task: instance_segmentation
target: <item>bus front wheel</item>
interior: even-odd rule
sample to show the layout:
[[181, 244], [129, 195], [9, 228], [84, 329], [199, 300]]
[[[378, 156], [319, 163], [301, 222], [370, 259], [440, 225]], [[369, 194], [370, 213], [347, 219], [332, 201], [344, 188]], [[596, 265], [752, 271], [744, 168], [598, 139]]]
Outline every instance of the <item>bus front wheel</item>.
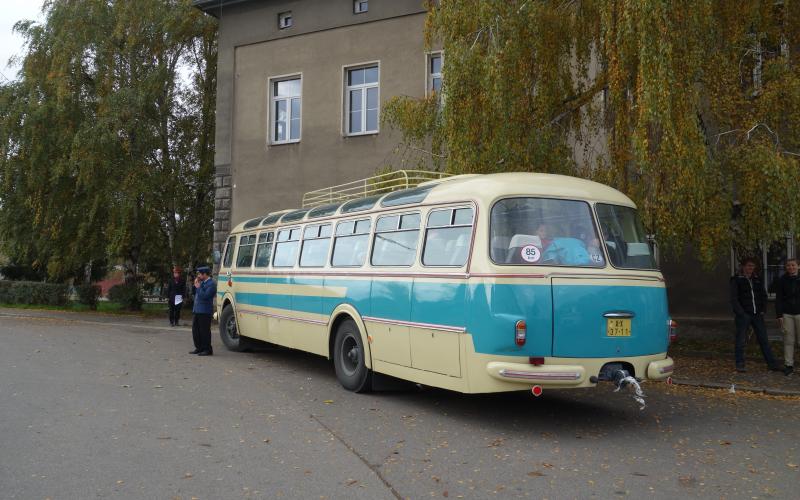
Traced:
[[356, 323], [349, 319], [342, 322], [337, 329], [334, 346], [334, 366], [337, 378], [345, 389], [356, 392], [367, 392], [370, 387], [370, 372], [366, 365], [364, 345]]
[[229, 304], [224, 307], [219, 321], [220, 331], [220, 337], [227, 349], [238, 352], [243, 351], [245, 346], [239, 334], [233, 307]]

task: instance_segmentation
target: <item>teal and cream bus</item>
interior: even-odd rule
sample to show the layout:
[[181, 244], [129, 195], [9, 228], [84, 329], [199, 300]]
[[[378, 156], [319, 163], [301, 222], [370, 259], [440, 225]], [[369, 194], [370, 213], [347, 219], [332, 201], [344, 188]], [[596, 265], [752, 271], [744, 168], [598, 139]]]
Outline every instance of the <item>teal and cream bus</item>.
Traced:
[[[221, 262], [217, 303], [221, 337], [227, 348], [240, 351], [251, 338], [331, 358], [337, 378], [348, 391], [369, 391], [376, 373], [468, 394], [531, 389], [537, 395], [545, 388], [591, 387], [622, 372], [642, 380], [667, 380], [674, 368], [666, 351], [674, 328], [668, 313], [665, 285], [633, 202], [619, 191], [597, 183], [565, 176], [528, 173], [505, 173], [433, 179], [386, 193], [360, 197], [347, 190], [321, 190], [310, 207], [273, 213], [241, 223], [230, 233]], [[364, 182], [364, 195], [381, 182]]]

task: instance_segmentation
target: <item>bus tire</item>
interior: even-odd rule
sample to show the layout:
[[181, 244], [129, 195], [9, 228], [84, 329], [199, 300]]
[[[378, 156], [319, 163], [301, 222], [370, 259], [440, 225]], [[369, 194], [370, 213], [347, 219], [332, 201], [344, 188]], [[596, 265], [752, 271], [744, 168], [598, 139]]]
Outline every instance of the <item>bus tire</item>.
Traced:
[[229, 304], [224, 307], [220, 317], [219, 326], [221, 340], [228, 350], [239, 352], [245, 350], [245, 343], [239, 334], [233, 307]]
[[368, 392], [371, 387], [370, 382], [370, 371], [366, 365], [364, 345], [356, 323], [350, 318], [341, 323], [337, 329], [334, 344], [334, 366], [337, 378], [345, 389], [355, 392]]

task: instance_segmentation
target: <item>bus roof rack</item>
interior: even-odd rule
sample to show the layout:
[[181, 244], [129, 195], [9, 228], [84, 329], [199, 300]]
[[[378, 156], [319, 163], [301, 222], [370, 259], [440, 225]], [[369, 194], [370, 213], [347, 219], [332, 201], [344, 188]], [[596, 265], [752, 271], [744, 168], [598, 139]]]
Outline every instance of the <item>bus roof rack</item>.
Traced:
[[302, 203], [302, 208], [310, 208], [322, 205], [336, 203], [378, 195], [409, 188], [425, 183], [442, 179], [453, 175], [443, 172], [419, 170], [397, 170], [347, 183], [306, 192], [303, 196]]

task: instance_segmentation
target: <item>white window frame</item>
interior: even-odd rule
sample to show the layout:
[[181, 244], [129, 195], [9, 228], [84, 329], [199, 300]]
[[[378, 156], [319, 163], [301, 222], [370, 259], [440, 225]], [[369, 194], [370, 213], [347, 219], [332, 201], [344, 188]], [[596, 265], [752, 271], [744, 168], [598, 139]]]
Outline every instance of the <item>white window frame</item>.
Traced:
[[[293, 25], [293, 16], [292, 11], [285, 11], [278, 14], [278, 28], [281, 30], [291, 28]], [[288, 23], [286, 22], [288, 18]]]
[[[381, 96], [380, 91], [381, 72], [380, 65], [380, 61], [372, 61], [353, 65], [343, 66], [343, 135], [350, 137], [366, 135], [374, 135], [380, 133]], [[350, 94], [352, 90], [362, 89], [362, 117], [361, 121], [362, 131], [350, 133]], [[364, 84], [351, 86], [348, 84], [350, 71], [361, 69], [369, 68], [376, 67], [378, 71], [378, 79], [377, 83]], [[378, 94], [377, 98], [378, 106], [377, 110], [376, 129], [368, 131], [366, 129], [367, 115], [366, 111], [367, 91], [370, 88], [377, 88]]]
[[[434, 51], [426, 54], [425, 61], [425, 95], [426, 97], [431, 95], [433, 91], [433, 79], [435, 75], [443, 81], [443, 77], [441, 71], [438, 73], [432, 73], [431, 68], [432, 59], [437, 56], [441, 58], [441, 67], [444, 67], [444, 51]], [[440, 91], [439, 95], [440, 99], [442, 94]]]
[[[368, 12], [369, 9], [368, 0], [354, 0], [353, 5], [353, 13], [356, 14], [362, 14]], [[358, 10], [363, 6], [363, 10]]]
[[[268, 141], [268, 145], [277, 145], [297, 143], [301, 141], [302, 137], [303, 119], [302, 120], [304, 106], [303, 103], [303, 77], [302, 73], [296, 73], [294, 74], [274, 76], [269, 78], [268, 90], [269, 110], [268, 117], [269, 123], [268, 128], [269, 132]], [[287, 101], [287, 111], [288, 115], [287, 124], [287, 137], [291, 136], [291, 98], [300, 98], [300, 133], [298, 138], [294, 139], [288, 139], [280, 141], [275, 139], [275, 127], [277, 115], [277, 102], [283, 100]], [[279, 97], [275, 96], [275, 86], [280, 82], [286, 81], [300, 79], [300, 93], [296, 96]]]

